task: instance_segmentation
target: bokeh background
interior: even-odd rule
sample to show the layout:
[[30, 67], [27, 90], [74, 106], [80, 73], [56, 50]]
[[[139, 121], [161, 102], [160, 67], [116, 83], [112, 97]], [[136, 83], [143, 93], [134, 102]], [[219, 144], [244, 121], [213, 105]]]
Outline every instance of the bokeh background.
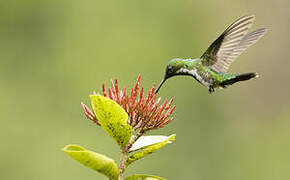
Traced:
[[206, 89], [189, 77], [174, 78], [167, 81], [159, 95], [165, 98], [174, 97], [177, 108], [175, 112], [175, 119], [168, 127], [151, 133], [168, 135], [173, 133], [177, 134], [176, 142], [137, 162], [129, 168], [125, 174], [144, 173], [162, 176], [172, 180], [182, 179], [205, 180], [278, 180], [290, 179], [290, 103], [289, 56], [290, 0], [265, 1], [261, 0], [218, 1], [184, 0], [128, 0], [124, 1], [112, 0], [59, 1], [55, 0], [18, 0], [6, 1], [0, 3], [0, 136], [1, 143], [0, 154], [0, 180], [49, 180], [54, 179], [87, 180], [106, 179], [105, 177], [79, 164], [59, 150], [67, 144], [75, 143], [112, 157], [118, 162], [119, 158], [119, 150], [113, 141], [102, 129], [97, 127], [83, 116], [80, 105], [80, 101], [89, 102], [89, 95], [94, 90], [99, 91], [102, 83], [109, 84], [111, 78], [118, 77], [122, 86], [132, 86], [140, 72], [142, 76], [142, 83], [148, 90], [153, 82], [160, 83], [167, 61], [176, 57], [190, 58], [199, 57], [211, 43], [228, 25], [241, 16], [251, 13], [256, 14], [256, 22], [253, 29], [264, 27], [270, 29], [265, 37], [238, 58], [231, 67], [230, 72], [260, 72], [261, 78], [236, 84], [231, 87], [210, 95]]

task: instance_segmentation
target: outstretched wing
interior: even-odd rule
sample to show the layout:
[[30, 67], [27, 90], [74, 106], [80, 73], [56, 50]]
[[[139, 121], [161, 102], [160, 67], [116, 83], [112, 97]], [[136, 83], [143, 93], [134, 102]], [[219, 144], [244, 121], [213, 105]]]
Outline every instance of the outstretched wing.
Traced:
[[233, 61], [245, 50], [250, 46], [256, 42], [257, 42], [259, 38], [263, 36], [266, 31], [265, 29], [259, 29], [251, 33], [247, 34], [249, 29], [254, 22], [255, 16], [253, 15], [247, 15], [237, 20], [228, 27], [210, 46], [202, 56], [202, 61], [203, 65], [209, 66], [213, 69], [218, 72], [226, 72]]
[[242, 39], [238, 45], [234, 50], [234, 53], [238, 56], [243, 52], [249, 47], [255, 43], [265, 34], [267, 30], [264, 28], [260, 28], [262, 29], [258, 29], [248, 34]]

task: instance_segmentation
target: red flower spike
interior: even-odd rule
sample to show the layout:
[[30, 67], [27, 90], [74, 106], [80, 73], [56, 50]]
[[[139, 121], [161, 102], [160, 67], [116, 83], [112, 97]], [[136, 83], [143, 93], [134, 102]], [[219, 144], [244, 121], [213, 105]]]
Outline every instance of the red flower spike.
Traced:
[[129, 102], [133, 102], [134, 97], [133, 99], [134, 95], [134, 89], [132, 87], [131, 92], [131, 96], [130, 100], [132, 100]]
[[165, 108], [165, 110], [168, 110], [171, 105], [172, 105], [173, 101], [173, 99], [171, 98]]
[[159, 109], [158, 113], [156, 114], [158, 115], [162, 115], [164, 111], [165, 107], [167, 103], [167, 101], [166, 99]]
[[107, 97], [106, 89], [105, 88], [105, 84], [103, 83], [102, 87], [102, 91], [104, 96]]
[[143, 100], [144, 94], [144, 87], [142, 87], [141, 90], [139, 98], [140, 104]]
[[123, 91], [123, 96], [126, 96], [126, 86], [124, 86]]
[[161, 122], [157, 124], [159, 125], [157, 126], [160, 126], [160, 124], [164, 124], [163, 123], [172, 113], [175, 109], [176, 106], [173, 106], [171, 109], [166, 112]]
[[115, 100], [116, 96], [116, 92], [114, 82], [113, 84], [113, 80], [111, 80], [111, 87], [113, 96], [114, 96], [113, 100]]
[[117, 79], [115, 79], [115, 90], [117, 101], [117, 103], [121, 104], [120, 103], [120, 93]]
[[108, 88], [109, 98], [113, 100], [114, 99], [113, 96], [112, 92], [110, 88]]
[[139, 90], [141, 77], [139, 73], [137, 80], [134, 91], [134, 95], [136, 99], [137, 98], [138, 92]]
[[159, 126], [159, 128], [161, 128], [169, 123], [173, 120], [173, 117], [171, 117], [171, 118]]
[[[140, 91], [141, 77], [139, 74], [136, 83], [129, 94], [126, 93], [126, 87], [124, 87], [123, 91], [119, 89], [118, 79], [115, 79], [115, 81], [111, 80], [111, 88], [108, 88], [108, 94], [104, 84], [102, 86], [102, 92], [104, 96], [109, 98], [113, 100], [123, 107], [129, 116], [128, 120], [128, 124], [132, 126], [135, 131], [139, 131], [143, 133], [150, 130], [163, 127], [172, 121], [174, 117], [170, 117], [174, 110], [175, 106], [171, 107], [173, 101], [172, 97], [169, 101], [165, 100], [161, 105], [161, 98], [156, 99], [157, 95], [155, 93], [155, 82], [152, 87], [148, 92], [146, 98], [144, 91], [144, 87], [141, 87]], [[82, 104], [82, 107], [86, 117], [93, 121], [99, 125], [99, 123], [96, 118], [94, 114], [86, 105]]]

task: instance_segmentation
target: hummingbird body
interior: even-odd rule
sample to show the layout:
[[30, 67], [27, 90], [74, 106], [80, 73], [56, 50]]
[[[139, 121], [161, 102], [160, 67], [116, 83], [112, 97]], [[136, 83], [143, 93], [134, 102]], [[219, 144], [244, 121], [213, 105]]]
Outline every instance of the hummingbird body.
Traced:
[[249, 15], [241, 18], [236, 21], [229, 26], [210, 46], [206, 51], [200, 58], [192, 59], [187, 59], [177, 58], [170, 60], [166, 68], [165, 76], [156, 91], [156, 93], [158, 92], [165, 81], [170, 78], [174, 76], [183, 75], [194, 77], [198, 82], [207, 87], [210, 93], [214, 92], [217, 88], [221, 89], [240, 81], [244, 81], [258, 76], [257, 73], [229, 74], [227, 71], [230, 65], [234, 60], [236, 58], [250, 46], [255, 43], [265, 34], [266, 30], [264, 28], [256, 30], [250, 33], [247, 32], [254, 20], [255, 16], [253, 15]]
[[173, 59], [168, 63], [174, 65], [175, 63], [175, 66], [179, 66], [179, 70], [177, 70], [178, 75], [187, 75], [191, 76], [197, 80], [200, 83], [206, 87], [212, 92], [214, 91], [214, 88], [222, 88], [226, 87], [226, 84], [224, 84], [230, 80], [234, 79], [238, 76], [231, 74], [229, 74], [221, 72], [217, 72], [208, 67], [203, 65], [202, 63], [202, 59], [201, 58], [191, 59], [185, 59], [175, 58], [177, 59]]

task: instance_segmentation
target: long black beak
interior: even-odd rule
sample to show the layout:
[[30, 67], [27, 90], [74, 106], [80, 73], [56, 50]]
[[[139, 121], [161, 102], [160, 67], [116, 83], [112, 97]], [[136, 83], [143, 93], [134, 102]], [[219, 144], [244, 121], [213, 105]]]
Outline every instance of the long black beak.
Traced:
[[164, 78], [163, 79], [156, 90], [155, 93], [156, 95], [158, 93], [161, 87], [167, 79], [166, 77]]

